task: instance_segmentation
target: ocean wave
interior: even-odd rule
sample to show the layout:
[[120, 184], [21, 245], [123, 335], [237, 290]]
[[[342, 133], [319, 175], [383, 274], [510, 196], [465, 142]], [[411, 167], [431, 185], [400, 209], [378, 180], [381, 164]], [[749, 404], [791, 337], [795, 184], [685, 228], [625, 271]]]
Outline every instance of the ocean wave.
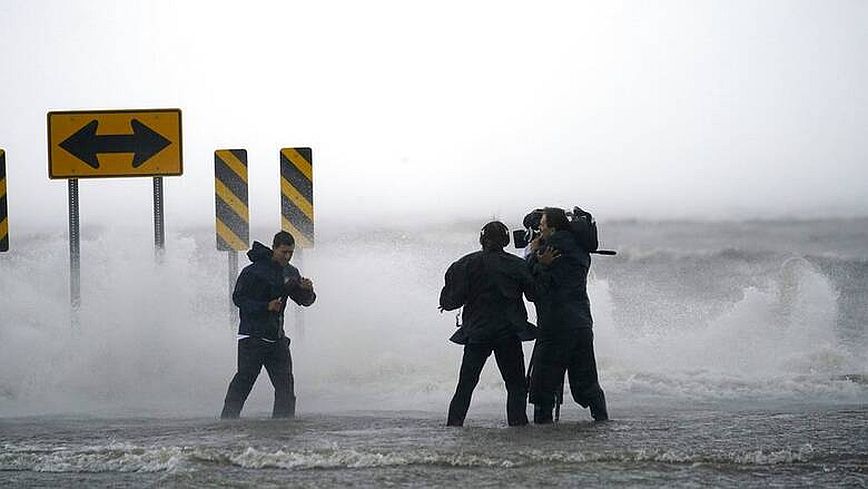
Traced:
[[522, 454], [530, 460], [537, 463], [578, 463], [601, 462], [617, 463], [622, 462], [649, 462], [679, 464], [758, 465], [773, 465], [793, 463], [802, 463], [810, 461], [814, 451], [810, 443], [796, 449], [735, 451], [731, 452], [711, 453], [693, 453], [670, 449], [642, 449], [618, 452], [571, 452], [555, 451], [549, 452], [536, 450]]
[[111, 443], [104, 446], [89, 446], [72, 448], [64, 446], [15, 446], [6, 444], [0, 454], [0, 470], [63, 473], [140, 472], [146, 473], [172, 471], [186, 458], [185, 449], [180, 447], [140, 447], [126, 443]]
[[249, 447], [239, 450], [185, 447], [140, 447], [127, 444], [111, 444], [104, 447], [69, 448], [21, 447], [5, 446], [0, 458], [0, 471], [24, 471], [60, 473], [167, 472], [191, 469], [194, 464], [233, 466], [246, 469], [272, 469], [295, 470], [328, 469], [354, 469], [405, 466], [422, 466], [512, 468], [553, 465], [567, 465], [593, 463], [642, 463], [735, 465], [740, 466], [762, 466], [811, 462], [815, 451], [809, 443], [797, 448], [700, 453], [668, 449], [645, 449], [596, 452], [592, 451], [528, 450], [509, 456], [496, 456], [462, 452], [449, 453], [427, 449], [394, 451], [345, 448], [294, 451], [285, 449], [271, 450]]
[[773, 260], [778, 260], [788, 254], [775, 251], [763, 250], [752, 250], [729, 247], [711, 249], [689, 249], [685, 250], [662, 248], [650, 248], [646, 249], [638, 248], [633, 249], [629, 248], [620, 250], [615, 260], [619, 262], [676, 263], [682, 263], [686, 260], [700, 260], [708, 262], [719, 261], [736, 261], [755, 262]]
[[695, 268], [701, 266], [727, 266], [734, 262], [757, 265], [757, 271], [769, 266], [773, 271], [788, 262], [799, 262], [810, 267], [815, 267], [825, 272], [829, 272], [831, 268], [853, 272], [863, 272], [868, 264], [868, 259], [863, 255], [830, 252], [822, 253], [801, 253], [784, 250], [752, 249], [725, 247], [712, 249], [688, 249], [684, 250], [661, 248], [628, 248], [620, 250], [617, 257], [597, 264], [597, 268], [621, 268], [627, 265], [634, 266], [665, 265], [686, 268]]
[[[826, 402], [843, 404], [864, 403], [868, 397], [868, 383], [861, 381], [866, 375], [860, 374], [796, 375], [778, 375], [756, 378], [746, 374], [738, 375], [711, 369], [668, 373], [653, 373], [632, 371], [623, 369], [607, 371], [605, 379], [606, 391], [616, 397], [648, 400], [656, 398], [665, 401], [684, 399], [700, 402], [726, 402], [736, 399], [742, 402], [764, 402], [793, 400], [798, 397], [816, 399], [822, 399]], [[833, 370], [835, 365], [825, 366], [818, 360], [803, 368]]]

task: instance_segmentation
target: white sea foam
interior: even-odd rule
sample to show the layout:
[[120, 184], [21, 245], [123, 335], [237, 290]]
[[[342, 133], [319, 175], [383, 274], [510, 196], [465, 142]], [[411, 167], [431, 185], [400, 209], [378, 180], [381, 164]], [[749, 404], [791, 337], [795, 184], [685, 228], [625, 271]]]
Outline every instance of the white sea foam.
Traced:
[[457, 452], [452, 453], [426, 449], [392, 451], [351, 448], [337, 448], [318, 450], [291, 450], [284, 448], [272, 451], [250, 447], [236, 451], [225, 449], [170, 446], [162, 447], [145, 447], [115, 443], [99, 447], [63, 448], [5, 447], [0, 459], [0, 470], [67, 473], [138, 472], [163, 472], [195, 470], [195, 464], [214, 464], [235, 466], [247, 469], [273, 469], [296, 470], [325, 469], [353, 469], [418, 465], [456, 467], [491, 467], [508, 468], [544, 465], [570, 465], [594, 463], [650, 462], [668, 464], [693, 464], [700, 463], [751, 466], [774, 465], [809, 462], [815, 452], [809, 443], [794, 449], [732, 451], [725, 453], [712, 452], [706, 453], [665, 449], [609, 450], [597, 452], [588, 450], [567, 451], [534, 449], [508, 455], [485, 454]]
[[133, 472], [163, 472], [175, 470], [185, 457], [185, 449], [178, 447], [140, 447], [126, 443], [111, 443], [104, 446], [95, 446], [71, 448], [62, 446], [42, 447], [29, 446], [17, 447], [6, 445], [0, 457], [0, 469], [5, 470], [68, 473]]

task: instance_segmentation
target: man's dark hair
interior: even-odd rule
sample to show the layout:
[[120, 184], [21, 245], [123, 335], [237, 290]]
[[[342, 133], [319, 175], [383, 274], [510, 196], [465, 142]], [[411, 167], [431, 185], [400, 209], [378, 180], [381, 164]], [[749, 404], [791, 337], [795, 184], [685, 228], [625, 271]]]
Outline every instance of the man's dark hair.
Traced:
[[293, 236], [289, 233], [285, 231], [281, 231], [274, 235], [272, 244], [272, 248], [274, 249], [282, 245], [295, 246], [295, 240]]
[[484, 249], [489, 250], [495, 250], [505, 248], [509, 243], [509, 230], [506, 225], [499, 221], [492, 221], [483, 226], [481, 231], [479, 240]]
[[564, 209], [553, 207], [547, 207], [543, 209], [543, 213], [546, 217], [547, 225], [557, 231], [570, 229], [570, 225], [569, 220]]

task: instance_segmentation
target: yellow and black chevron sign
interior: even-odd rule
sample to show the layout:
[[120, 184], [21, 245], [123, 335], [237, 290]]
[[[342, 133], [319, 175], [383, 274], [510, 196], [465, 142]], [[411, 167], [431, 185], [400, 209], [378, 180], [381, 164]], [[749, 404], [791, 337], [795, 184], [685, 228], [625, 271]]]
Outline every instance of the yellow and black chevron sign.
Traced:
[[5, 151], [0, 148], [0, 252], [5, 252], [9, 250], [8, 222], [8, 218], [6, 174], [6, 164]]
[[312, 247], [314, 243], [314, 217], [313, 194], [312, 153], [311, 148], [284, 148], [280, 150], [281, 194], [281, 201], [282, 229], [291, 233], [295, 238], [298, 246], [305, 247]]
[[225, 251], [243, 251], [248, 249], [249, 245], [248, 173], [247, 162], [247, 151], [243, 149], [232, 149], [228, 150], [216, 150], [214, 154], [215, 166], [216, 231], [217, 249]]

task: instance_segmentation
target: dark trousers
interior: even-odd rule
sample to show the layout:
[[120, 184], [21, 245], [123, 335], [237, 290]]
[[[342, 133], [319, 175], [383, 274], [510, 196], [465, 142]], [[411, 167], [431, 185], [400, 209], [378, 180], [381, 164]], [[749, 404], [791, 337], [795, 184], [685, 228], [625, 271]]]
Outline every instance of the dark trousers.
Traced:
[[473, 391], [478, 383], [480, 374], [487, 359], [493, 351], [499, 369], [507, 389], [507, 419], [510, 426], [523, 425], [528, 423], [526, 412], [527, 384], [524, 369], [524, 362], [521, 341], [514, 336], [492, 343], [474, 344], [472, 343], [465, 345], [462, 363], [460, 370], [458, 385], [449, 407], [447, 424], [451, 426], [462, 426], [468, 410]]
[[589, 328], [584, 328], [567, 338], [539, 338], [535, 345], [530, 373], [530, 403], [535, 404], [535, 422], [551, 422], [551, 412], [556, 402], [561, 402], [563, 380], [566, 372], [568, 378], [573, 399], [582, 407], [591, 408], [591, 413], [595, 420], [604, 420], [608, 418], [604, 393], [599, 383], [593, 345], [593, 331]]
[[224, 402], [221, 418], [237, 418], [263, 366], [265, 367], [275, 391], [275, 395], [272, 416], [276, 418], [294, 417], [296, 400], [294, 392], [294, 381], [292, 373], [292, 363], [289, 347], [290, 339], [285, 337], [273, 343], [251, 337], [238, 341], [238, 360], [237, 372], [230, 383]]

